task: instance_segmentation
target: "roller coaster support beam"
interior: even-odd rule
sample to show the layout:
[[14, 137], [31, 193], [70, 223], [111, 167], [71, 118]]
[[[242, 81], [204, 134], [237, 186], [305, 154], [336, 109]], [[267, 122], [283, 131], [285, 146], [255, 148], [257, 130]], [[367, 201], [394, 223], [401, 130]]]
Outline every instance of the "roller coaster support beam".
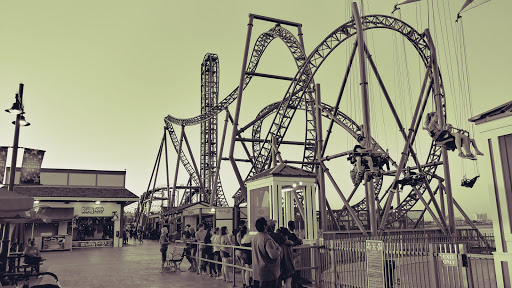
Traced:
[[[157, 165], [158, 161], [161, 156], [162, 150], [163, 140], [162, 138], [161, 144], [159, 148], [153, 169], [148, 185], [145, 196], [146, 195], [148, 195], [150, 190], [151, 184], [153, 177], [154, 175], [156, 178], [155, 172]], [[143, 215], [144, 213], [145, 207], [141, 207], [141, 210], [138, 216], [141, 217], [137, 220], [137, 224], [138, 226], [140, 221], [140, 226], [144, 227], [144, 219]], [[145, 206], [144, 203], [144, 199], [140, 199], [142, 200], [140, 203]], [[164, 136], [165, 138], [165, 133]]]
[[302, 219], [306, 219], [305, 216], [306, 218], [304, 211], [303, 205], [298, 196], [296, 189], [293, 189], [292, 193], [293, 193], [294, 198], [300, 214], [302, 218]]
[[177, 186], [177, 181], [179, 168], [180, 160], [180, 156], [182, 152], [182, 147], [184, 135], [184, 127], [182, 124], [181, 129], [181, 133], [179, 143], [176, 166], [173, 184], [173, 189], [171, 197], [171, 207], [174, 207], [175, 202], [175, 198]]
[[439, 197], [441, 205], [441, 209], [443, 214], [443, 217], [446, 217], [446, 210], [444, 198], [444, 191], [442, 183], [442, 181], [444, 181], [444, 179], [442, 180], [438, 179], [439, 183], [438, 182], [438, 187], [440, 187], [439, 192]]
[[202, 196], [201, 195], [205, 196], [205, 189], [203, 183], [200, 178], [199, 175], [199, 171], [194, 157], [189, 143], [188, 138], [186, 134], [184, 128], [183, 131], [183, 135], [190, 157], [197, 176], [198, 176], [200, 188], [200, 201], [202, 200]]
[[[409, 137], [405, 132], [404, 126], [403, 126], [389, 95], [382, 80], [375, 64], [366, 46], [364, 46], [364, 49], [371, 67], [376, 77], [390, 109], [399, 128], [401, 134], [404, 139], [406, 147], [404, 147], [405, 154], [403, 154], [401, 159], [402, 165], [405, 165], [407, 159], [409, 154], [411, 155], [420, 173], [423, 173], [423, 169], [411, 144], [410, 139], [412, 133], [409, 133]], [[441, 219], [440, 222], [443, 225], [442, 230], [446, 232], [447, 225], [445, 220], [442, 216], [441, 210], [436, 200], [429, 183], [424, 177], [423, 182], [431, 198], [437, 213]], [[418, 110], [421, 102], [419, 100], [414, 115], [412, 124], [416, 122]], [[386, 204], [388, 214], [389, 212], [389, 208], [392, 202], [388, 201]], [[384, 227], [385, 223], [384, 220], [381, 224], [381, 231]], [[397, 173], [394, 180], [398, 180], [399, 173]], [[390, 197], [392, 201], [391, 195], [395, 194], [392, 191]], [[399, 171], [400, 171], [400, 166], [398, 167]]]
[[454, 204], [456, 208], [457, 208], [464, 218], [467, 224], [468, 223], [475, 231], [476, 229], [477, 234], [482, 241], [486, 244], [487, 248], [490, 248], [490, 245], [486, 238], [482, 235], [478, 228], [476, 227], [472, 221], [463, 210], [461, 206], [459, 205], [455, 199], [453, 199]]
[[[425, 207], [425, 208], [430, 214], [433, 219], [444, 234], [447, 234], [447, 232], [445, 228], [446, 224], [441, 223], [439, 219], [436, 216], [434, 212], [429, 206], [429, 204], [430, 202], [427, 203], [420, 191], [415, 187], [413, 185], [413, 189]], [[435, 203], [435, 197], [434, 199], [432, 196], [430, 200]]]
[[226, 107], [226, 115], [225, 117], [223, 131], [221, 141], [220, 150], [218, 155], [217, 166], [216, 174], [214, 180], [213, 190], [210, 199], [210, 206], [214, 206], [215, 202], [214, 203], [217, 190], [218, 181], [219, 177], [221, 162], [223, 152], [225, 141], [227, 129], [227, 125], [229, 120], [229, 111]]
[[[254, 142], [258, 143], [271, 142], [269, 141], [264, 139], [252, 138], [236, 138], [235, 142], [236, 141], [247, 142], [255, 143]], [[305, 142], [297, 141], [281, 141], [280, 145], [281, 144], [293, 145], [304, 146], [305, 144]]]
[[[426, 214], [427, 209], [425, 207], [422, 212], [418, 218], [418, 219], [414, 226], [414, 229], [416, 229], [419, 225], [424, 216], [425, 212]], [[434, 193], [435, 193], [439, 190], [440, 186], [437, 186], [435, 190], [434, 189]], [[432, 200], [431, 198], [428, 202], [428, 204], [429, 206], [432, 201]]]
[[327, 210], [331, 218], [334, 223], [334, 224], [336, 231], [337, 231], [341, 230], [339, 226], [338, 222], [333, 212], [329, 203], [326, 198], [326, 202]]
[[[247, 160], [248, 158], [251, 162], [252, 164], [252, 158], [250, 154], [249, 150], [246, 145], [246, 143], [242, 141], [242, 146], [247, 156]], [[231, 115], [231, 114], [228, 113], [228, 116], [230, 121], [233, 126], [234, 124], [234, 120]], [[239, 135], [239, 133], [237, 133], [237, 138], [236, 136], [235, 141], [240, 138]]]
[[[326, 205], [325, 183], [323, 167], [320, 164], [317, 168], [317, 175], [319, 191], [318, 192], [320, 218], [321, 220], [321, 229], [323, 233], [327, 232], [327, 215], [326, 211], [327, 203]], [[316, 158], [319, 163], [323, 149], [322, 123], [322, 113], [321, 106], [322, 104], [321, 99], [320, 84], [316, 84], [315, 91], [315, 96], [316, 124], [317, 149], [316, 154]]]
[[265, 16], [254, 14], [249, 14], [251, 26], [252, 24], [252, 19], [255, 19], [264, 21], [271, 22], [279, 24], [292, 26], [294, 27], [298, 27], [302, 26], [302, 24], [295, 22], [279, 19]]
[[[349, 61], [343, 80], [333, 111], [337, 111], [339, 107], [344, 90], [346, 86], [352, 65], [355, 54], [357, 50], [357, 40], [353, 43], [353, 48], [350, 56]], [[323, 157], [332, 131], [332, 129], [334, 122], [335, 117], [331, 117], [331, 120], [328, 128], [324, 146], [322, 152], [321, 156]]]
[[170, 185], [169, 174], [168, 155], [168, 150], [167, 145], [166, 128], [164, 125], [164, 138], [165, 156], [166, 174], [167, 192], [167, 196], [168, 206], [171, 207], [170, 201], [171, 197], [170, 192]]
[[364, 236], [368, 236], [368, 235], [361, 222], [347, 200], [344, 196], [339, 187], [330, 173], [328, 168], [327, 168], [323, 162], [319, 165], [323, 167], [324, 172], [327, 176], [333, 185], [343, 202], [349, 213]]
[[[370, 125], [370, 113], [367, 75], [366, 71], [364, 46], [363, 29], [358, 7], [356, 2], [352, 2], [352, 11], [354, 20], [356, 25], [360, 71], [360, 81], [363, 111], [364, 137], [367, 139], [365, 148], [370, 148], [371, 144], [370, 140], [372, 139]], [[377, 236], [377, 214], [373, 178], [371, 178], [367, 184], [368, 192], [366, 196], [369, 213], [371, 236]], [[364, 178], [368, 180], [368, 177]]]
[[[426, 85], [428, 81], [430, 73], [427, 68], [416, 106], [408, 133], [406, 143], [405, 143], [400, 161], [397, 171], [395, 173], [395, 177], [392, 185], [394, 186], [400, 176], [407, 161], [409, 154], [409, 144], [415, 132], [414, 129], [416, 122], [420, 122], [421, 117], [418, 118], [418, 114], [422, 103], [423, 96], [425, 92]], [[383, 231], [387, 222], [387, 220], [390, 210], [390, 208], [395, 192], [397, 197], [397, 208], [400, 203], [399, 197], [399, 193], [396, 192], [395, 189], [391, 189], [389, 193], [388, 199], [385, 206], [381, 224], [380, 226], [380, 230]], [[370, 55], [368, 57], [374, 68], [374, 65]], [[374, 69], [374, 74], [379, 75], [376, 69]], [[381, 82], [380, 78], [381, 77], [377, 76], [379, 83]], [[369, 53], [366, 54], [369, 55]]]
[[[426, 168], [428, 167], [441, 165], [444, 163], [441, 161], [436, 161], [438, 162], [434, 162], [426, 164], [421, 165], [422, 168]], [[394, 170], [390, 171], [386, 171], [382, 172], [382, 175], [389, 176], [393, 176], [398, 175], [398, 170]], [[411, 170], [416, 170], [419, 168], [416, 166], [410, 166], [412, 167], [407, 167]], [[403, 169], [402, 170], [403, 172]]]
[[237, 134], [238, 122], [239, 120], [241, 104], [244, 85], [244, 81], [246, 72], [247, 60], [249, 52], [251, 36], [253, 24], [253, 20], [255, 16], [259, 19], [264, 16], [261, 16], [250, 14], [246, 39], [243, 58], [237, 99], [233, 124], [232, 134], [229, 153], [229, 158], [237, 179], [240, 187], [241, 195], [244, 199], [247, 197], [247, 193], [244, 181], [243, 180], [234, 158], [234, 153], [235, 141]]
[[[439, 117], [439, 123], [441, 127], [445, 127], [445, 116], [443, 112], [442, 101], [441, 96], [442, 98], [440, 83], [439, 78], [440, 80], [439, 69], [437, 59], [436, 49], [433, 42], [429, 29], [425, 29], [425, 33], [431, 53], [431, 57], [433, 65], [432, 70], [433, 70], [434, 88], [434, 97], [436, 108]], [[443, 170], [444, 170], [446, 194], [447, 202], [446, 201], [449, 223], [450, 233], [454, 234], [456, 231], [456, 227], [454, 211], [454, 201], [451, 186], [451, 180], [449, 163], [447, 150], [445, 146], [441, 146], [442, 157], [444, 164]]]
[[148, 206], [148, 220], [146, 224], [146, 225], [149, 224], [149, 216], [151, 213], [151, 211], [153, 196], [155, 190], [157, 177], [159, 169], [161, 157], [166, 136], [165, 129], [164, 131], [160, 147], [159, 152], [156, 163], [155, 162], [156, 166], [155, 176], [153, 180], [153, 189], [150, 196], [148, 195], [150, 198], [150, 200]]
[[[347, 199], [347, 202], [349, 202], [349, 204], [353, 196], [357, 190], [360, 185], [361, 182], [360, 182], [356, 185], [355, 185], [351, 193]], [[341, 210], [340, 211], [346, 210], [346, 206], [344, 205], [343, 205]]]
[[246, 75], [256, 76], [258, 77], [269, 78], [274, 79], [291, 81], [295, 78], [291, 77], [289, 77], [276, 75], [268, 74], [253, 72], [246, 72]]

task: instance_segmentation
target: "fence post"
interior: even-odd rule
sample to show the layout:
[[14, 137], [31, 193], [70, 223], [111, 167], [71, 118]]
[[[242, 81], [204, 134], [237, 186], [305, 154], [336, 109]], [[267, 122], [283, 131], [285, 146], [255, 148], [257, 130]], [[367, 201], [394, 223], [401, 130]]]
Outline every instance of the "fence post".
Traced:
[[235, 262], [236, 258], [235, 253], [235, 248], [233, 244], [232, 248], [232, 252], [234, 252], [230, 255], [232, 255], [233, 273], [233, 283], [232, 287], [237, 287], [236, 284], [236, 271]]
[[435, 252], [435, 248], [434, 250], [435, 245], [431, 243], [429, 243], [429, 249], [428, 256], [429, 268], [430, 272], [429, 275], [431, 284], [434, 284], [436, 288], [439, 287], [438, 271], [437, 270], [438, 266], [437, 264], [437, 260], [434, 254]]
[[463, 287], [467, 288], [470, 287], [468, 281], [468, 276], [472, 275], [467, 271], [470, 270], [466, 267], [468, 266], [463, 265], [463, 254], [467, 261], [467, 244], [457, 244], [459, 245], [458, 250], [458, 256], [457, 254], [458, 260], [458, 268], [460, 269], [462, 278], [461, 280], [463, 285]]

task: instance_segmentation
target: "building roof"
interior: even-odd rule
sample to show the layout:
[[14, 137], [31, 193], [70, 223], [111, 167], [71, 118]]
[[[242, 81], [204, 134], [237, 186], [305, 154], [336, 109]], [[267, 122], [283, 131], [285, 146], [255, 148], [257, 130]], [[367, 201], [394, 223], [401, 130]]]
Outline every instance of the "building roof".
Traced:
[[477, 125], [482, 123], [487, 122], [501, 118], [505, 117], [512, 116], [512, 101], [506, 103], [492, 109], [468, 119], [471, 122], [475, 122]]
[[254, 176], [246, 181], [252, 181], [263, 178], [268, 176], [279, 177], [295, 177], [312, 178], [316, 178], [316, 174], [311, 172], [306, 171], [299, 168], [284, 164], [285, 163], [281, 163], [275, 167], [266, 170]]
[[125, 188], [99, 187], [72, 187], [66, 186], [62, 187], [50, 186], [35, 185], [31, 186], [15, 186], [13, 191], [31, 197], [52, 198], [50, 197], [61, 198], [92, 198], [96, 199], [109, 198], [113, 198], [119, 201], [125, 201], [129, 202], [138, 201], [139, 197], [127, 189]]

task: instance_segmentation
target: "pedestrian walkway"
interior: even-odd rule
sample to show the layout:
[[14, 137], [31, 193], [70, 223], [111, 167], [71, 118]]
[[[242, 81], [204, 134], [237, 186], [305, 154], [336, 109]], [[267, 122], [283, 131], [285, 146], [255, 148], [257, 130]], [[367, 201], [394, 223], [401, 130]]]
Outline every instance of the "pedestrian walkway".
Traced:
[[[158, 240], [144, 240], [143, 244], [138, 244], [134, 240], [130, 240], [128, 245], [122, 248], [84, 248], [71, 251], [51, 252], [43, 252], [43, 258], [47, 259], [44, 265], [47, 271], [55, 273], [59, 278], [61, 284], [63, 288], [117, 287], [177, 288], [200, 287], [214, 288], [221, 287], [232, 287], [234, 283], [228, 283], [206, 275], [200, 275], [186, 270], [191, 266], [185, 258], [181, 266], [183, 272], [174, 272], [160, 273], [161, 257]], [[53, 278], [46, 276], [42, 279], [41, 284], [55, 284]], [[240, 274], [236, 274], [236, 286], [242, 287]]]

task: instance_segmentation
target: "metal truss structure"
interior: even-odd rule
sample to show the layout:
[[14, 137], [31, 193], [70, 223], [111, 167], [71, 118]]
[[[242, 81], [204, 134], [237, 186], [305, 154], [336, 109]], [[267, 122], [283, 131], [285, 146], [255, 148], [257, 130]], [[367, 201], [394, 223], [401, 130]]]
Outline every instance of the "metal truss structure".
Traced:
[[[199, 189], [190, 189], [179, 204], [184, 204], [200, 200], [209, 201], [212, 206], [227, 206], [219, 175], [221, 160], [230, 160], [240, 187], [233, 196], [236, 207], [246, 201], [245, 180], [269, 168], [274, 148], [272, 141], [280, 150], [287, 145], [303, 145], [302, 161], [296, 160], [287, 162], [301, 165], [304, 170], [318, 173], [319, 195], [324, 188], [319, 176], [326, 174], [345, 204], [342, 210], [331, 211], [328, 201], [320, 202], [321, 218], [328, 219], [322, 212], [327, 207], [331, 218], [353, 218], [361, 231], [366, 235], [358, 212], [369, 211], [371, 234], [376, 235], [398, 223], [411, 223], [416, 227], [425, 214], [429, 213], [444, 234], [455, 233], [453, 205], [468, 219], [464, 212], [452, 197], [448, 161], [445, 147], [432, 141], [425, 163], [420, 163], [413, 148], [428, 98], [432, 93], [442, 124], [446, 123], [446, 102], [443, 84], [429, 30], [421, 33], [400, 19], [384, 15], [370, 15], [359, 17], [355, 11], [353, 19], [338, 27], [316, 46], [309, 55], [305, 53], [302, 37], [301, 24], [288, 21], [250, 14], [245, 51], [239, 86], [218, 103], [219, 64], [217, 54], [206, 54], [201, 69], [201, 114], [184, 120], [168, 114], [164, 119], [166, 129], [179, 156], [179, 160], [189, 175], [190, 184]], [[362, 126], [341, 111], [339, 107], [355, 55], [359, 52], [360, 63], [367, 61], [391, 110], [402, 137], [404, 146], [401, 159], [389, 159], [390, 163], [396, 170], [381, 174], [365, 173], [364, 184], [369, 190], [371, 198], [366, 198], [356, 203], [349, 203], [359, 184], [354, 187], [349, 197], [345, 196], [328, 170], [327, 161], [348, 155], [349, 151], [333, 155], [324, 155], [334, 125], [341, 127], [355, 140], [364, 135], [375, 153], [386, 151], [371, 135], [368, 125]], [[377, 68], [361, 35], [365, 30], [384, 29], [392, 31], [403, 37], [414, 47], [425, 67], [425, 76], [415, 111], [408, 131], [398, 116]], [[241, 127], [238, 122], [243, 92], [254, 76], [289, 81], [289, 87], [281, 101], [270, 104], [261, 110], [253, 120]], [[314, 81], [314, 76], [333, 51], [351, 38], [356, 39], [335, 106], [319, 102], [319, 87]], [[280, 39], [288, 49], [298, 69], [293, 78], [256, 72], [259, 62], [267, 47], [275, 39]], [[185, 127], [201, 124], [201, 136], [200, 169], [196, 167], [193, 155], [189, 148], [191, 162], [186, 156], [182, 145], [183, 139], [188, 146]], [[406, 168], [416, 169], [424, 178], [410, 187], [410, 191], [401, 200], [392, 187], [399, 179], [405, 177]], [[304, 142], [286, 141], [285, 136], [297, 111], [305, 114], [305, 127]], [[253, 19], [276, 23], [276, 25], [256, 38], [252, 51], [249, 55]], [[223, 159], [222, 154], [228, 120], [232, 123], [233, 130], [229, 157]], [[220, 146], [218, 146], [217, 119], [220, 112], [226, 112], [226, 118]], [[415, 222], [408, 218], [408, 212], [417, 206], [420, 201], [424, 208], [419, 220]], [[324, 138], [319, 131], [317, 116], [329, 120], [329, 127]], [[247, 158], [234, 159], [233, 152], [236, 142], [241, 142]], [[243, 179], [235, 162], [247, 162], [252, 166]], [[383, 178], [386, 174], [395, 177], [392, 185], [383, 190]], [[262, 136], [262, 122], [271, 118], [270, 129]], [[298, 38], [291, 32], [282, 26], [291, 26], [298, 28]], [[444, 178], [436, 175], [438, 165], [444, 165]], [[229, 113], [228, 108], [236, 100], [234, 116]], [[391, 204], [394, 199], [399, 203], [391, 216]], [[172, 125], [181, 126], [181, 135], [178, 136]], [[242, 134], [251, 129], [251, 138], [243, 138]], [[410, 158], [417, 166], [406, 167]], [[444, 194], [449, 215], [445, 213]], [[177, 188], [174, 178], [173, 196]], [[361, 86], [368, 85], [366, 81], [361, 80]], [[249, 141], [252, 151], [246, 146]], [[177, 174], [179, 163], [177, 163], [175, 178]], [[437, 189], [430, 187], [436, 184], [437, 179]], [[314, 114], [318, 108], [321, 114]]]

